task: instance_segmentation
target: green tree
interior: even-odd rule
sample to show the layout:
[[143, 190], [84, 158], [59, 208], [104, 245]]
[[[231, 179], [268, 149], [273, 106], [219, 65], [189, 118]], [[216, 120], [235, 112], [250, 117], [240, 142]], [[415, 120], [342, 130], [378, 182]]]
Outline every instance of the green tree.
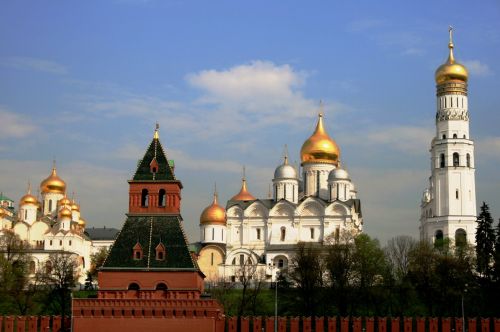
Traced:
[[333, 244], [329, 245], [326, 260], [326, 269], [327, 269], [330, 281], [330, 285], [332, 292], [332, 299], [335, 304], [340, 315], [345, 316], [348, 314], [348, 308], [351, 292], [350, 282], [352, 277], [354, 264], [354, 254], [355, 248], [353, 242], [342, 243], [334, 242]]
[[500, 284], [500, 220], [499, 218], [498, 223], [496, 229], [496, 234], [494, 248], [494, 255], [493, 260], [494, 258], [493, 275], [494, 279], [496, 283]]
[[495, 240], [496, 238], [493, 228], [493, 219], [490, 214], [489, 207], [484, 201], [479, 215], [477, 218], [476, 243], [476, 254], [477, 264], [476, 268], [478, 273], [484, 278], [490, 280], [492, 276], [492, 267], [491, 265], [493, 261]]

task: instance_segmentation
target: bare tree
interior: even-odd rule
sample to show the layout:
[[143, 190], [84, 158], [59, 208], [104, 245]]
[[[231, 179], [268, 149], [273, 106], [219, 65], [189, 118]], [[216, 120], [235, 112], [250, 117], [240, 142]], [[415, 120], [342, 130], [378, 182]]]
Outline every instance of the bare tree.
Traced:
[[259, 296], [263, 287], [263, 282], [265, 278], [264, 272], [259, 269], [258, 263], [254, 263], [249, 256], [246, 260], [240, 262], [240, 266], [236, 269], [235, 274], [236, 279], [241, 283], [241, 290], [240, 299], [238, 307], [238, 315], [241, 316], [249, 309], [255, 313]]
[[409, 236], [401, 235], [389, 240], [386, 247], [384, 249], [385, 254], [387, 258], [391, 272], [396, 281], [400, 282], [404, 278], [407, 276], [409, 267], [410, 258], [410, 254], [412, 250], [416, 247], [417, 243], [415, 239]]

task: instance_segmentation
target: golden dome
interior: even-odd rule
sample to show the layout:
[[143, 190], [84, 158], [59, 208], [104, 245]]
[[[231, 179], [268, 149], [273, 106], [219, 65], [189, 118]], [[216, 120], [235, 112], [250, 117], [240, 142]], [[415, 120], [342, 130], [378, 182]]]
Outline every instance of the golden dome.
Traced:
[[86, 226], [86, 221], [82, 218], [80, 218], [78, 222], [78, 225], [83, 228]]
[[466, 68], [462, 65], [456, 62], [454, 56], [453, 51], [454, 45], [452, 39], [452, 29], [451, 26], [449, 30], [450, 36], [450, 40], [448, 45], [449, 49], [449, 56], [446, 62], [439, 67], [438, 68], [435, 73], [435, 80], [438, 85], [446, 83], [446, 82], [455, 81], [467, 82], [468, 78], [468, 72]]
[[242, 180], [242, 186], [239, 193], [232, 197], [231, 200], [236, 201], [248, 201], [257, 199], [247, 190], [246, 181], [246, 180], [244, 177]]
[[70, 207], [71, 205], [71, 201], [70, 199], [66, 197], [66, 194], [63, 198], [58, 201], [58, 203], [60, 207], [62, 206], [66, 206]]
[[204, 209], [200, 217], [200, 224], [219, 224], [226, 225], [226, 213], [224, 208], [218, 204], [217, 198], [217, 194], [215, 191], [214, 198], [212, 204]]
[[72, 216], [71, 210], [66, 207], [62, 208], [59, 212], [59, 218], [71, 218]]
[[78, 211], [78, 212], [80, 211], [80, 207], [76, 202], [75, 200], [72, 200], [71, 205], [71, 210], [74, 211]]
[[314, 133], [303, 143], [301, 150], [301, 159], [302, 163], [311, 162], [316, 162], [333, 164], [337, 165], [340, 154], [339, 148], [334, 140], [330, 138], [323, 125], [323, 116], [320, 112], [319, 117]]
[[51, 175], [41, 182], [40, 186], [41, 192], [44, 193], [54, 193], [65, 194], [66, 184], [62, 179], [57, 176], [56, 167], [54, 166], [52, 170]]
[[20, 200], [20, 206], [26, 204], [40, 205], [39, 204], [38, 199], [33, 195], [31, 193], [31, 185], [29, 185], [27, 194], [23, 196]]

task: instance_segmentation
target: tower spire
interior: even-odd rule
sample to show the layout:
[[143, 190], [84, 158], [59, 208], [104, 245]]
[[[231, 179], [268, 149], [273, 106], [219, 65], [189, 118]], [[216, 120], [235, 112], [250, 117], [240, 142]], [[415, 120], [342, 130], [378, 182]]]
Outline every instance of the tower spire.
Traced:
[[454, 46], [453, 41], [453, 27], [450, 25], [448, 29], [449, 33], [449, 45], [448, 43], [449, 50], [449, 54], [448, 63], [452, 64], [455, 62], [453, 50]]
[[156, 122], [154, 135], [154, 139], [159, 139], [159, 124], [160, 123]]

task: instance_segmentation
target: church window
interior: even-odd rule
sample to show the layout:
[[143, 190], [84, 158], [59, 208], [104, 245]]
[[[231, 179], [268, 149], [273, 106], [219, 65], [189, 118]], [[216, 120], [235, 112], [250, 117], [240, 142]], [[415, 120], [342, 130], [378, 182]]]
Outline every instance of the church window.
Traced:
[[445, 156], [444, 154], [440, 154], [440, 168], [444, 168], [445, 166]]
[[456, 192], [456, 199], [459, 199], [459, 191], [457, 188], [455, 194]]
[[69, 246], [71, 246], [72, 245], [72, 241], [70, 239], [69, 241]]
[[284, 261], [283, 259], [279, 259], [278, 262], [278, 268], [280, 268], [280, 269], [284, 267]]
[[275, 185], [275, 197], [277, 201], [278, 199], [278, 185]]
[[443, 235], [443, 231], [441, 230], [437, 230], [435, 233], [435, 246], [442, 246], [443, 244], [444, 237]]
[[244, 254], [240, 254], [239, 259], [239, 263], [240, 265], [244, 265]]
[[158, 290], [166, 291], [168, 288], [166, 284], [162, 282], [157, 284], [155, 289]]
[[232, 265], [236, 265], [236, 258], [233, 258], [232, 263]]
[[49, 212], [52, 211], [52, 200], [49, 200]]
[[24, 210], [25, 214], [24, 212], [24, 218], [26, 221], [27, 217], [27, 210]]
[[304, 191], [307, 195], [309, 192], [307, 188], [307, 175], [305, 171], [304, 173], [304, 177], [303, 175], [304, 183]]
[[335, 231], [335, 240], [338, 244], [340, 237], [340, 226], [336, 226]]
[[455, 233], [455, 243], [457, 247], [463, 247], [466, 245], [467, 241], [467, 235], [465, 230], [460, 228], [461, 229], [457, 229]]
[[136, 260], [140, 260], [142, 259], [143, 253], [142, 247], [138, 241], [134, 246], [133, 249], [133, 259]]
[[442, 139], [446, 139], [446, 135], [444, 133], [442, 136]]
[[81, 259], [82, 267], [85, 268], [85, 259], [82, 255]]
[[212, 227], [212, 240], [214, 240], [215, 234], [214, 236], [215, 231], [214, 227], [213, 229]]
[[159, 192], [158, 204], [160, 207], [164, 207], [165, 205], [165, 198], [166, 194], [165, 189], [160, 189]]
[[49, 242], [50, 247], [51, 245], [52, 247], [53, 242], [51, 239]]
[[467, 167], [471, 167], [470, 159], [470, 155], [471, 154], [467, 153], [466, 158], [466, 163]]
[[140, 286], [136, 283], [131, 283], [130, 285], [129, 283], [128, 290], [133, 290], [137, 291], [140, 290]]
[[260, 240], [261, 238], [261, 229], [259, 228], [256, 229], [257, 236], [257, 240]]
[[29, 268], [29, 272], [30, 274], [34, 274], [35, 273], [36, 265], [34, 261], [30, 261]]
[[211, 266], [215, 265], [214, 264], [214, 253], [211, 253]]
[[166, 256], [166, 249], [164, 245], [160, 242], [156, 247], [155, 249], [156, 255], [156, 260], [161, 261], [165, 260]]
[[286, 187], [287, 187], [285, 183], [283, 187], [284, 194], [283, 195], [284, 197], [282, 198], [287, 199], [286, 196]]
[[316, 174], [316, 196], [319, 196], [320, 190], [320, 171], [317, 171]]
[[453, 134], [453, 138], [456, 139], [457, 138], [457, 134]]
[[147, 189], [142, 189], [141, 196], [141, 206], [143, 207], [147, 207], [149, 202], [149, 194]]
[[280, 241], [285, 241], [286, 233], [286, 229], [285, 227], [281, 227]]
[[314, 239], [314, 228], [310, 228], [310, 235], [311, 239]]
[[205, 241], [206, 237], [206, 230], [204, 227], [203, 232], [203, 238]]
[[466, 135], [464, 133], [463, 138], [466, 139]]
[[61, 239], [59, 242], [60, 247], [61, 246], [62, 246], [63, 243]]
[[459, 154], [455, 152], [454, 154], [453, 152], [453, 165], [454, 167], [458, 167], [459, 165]]

